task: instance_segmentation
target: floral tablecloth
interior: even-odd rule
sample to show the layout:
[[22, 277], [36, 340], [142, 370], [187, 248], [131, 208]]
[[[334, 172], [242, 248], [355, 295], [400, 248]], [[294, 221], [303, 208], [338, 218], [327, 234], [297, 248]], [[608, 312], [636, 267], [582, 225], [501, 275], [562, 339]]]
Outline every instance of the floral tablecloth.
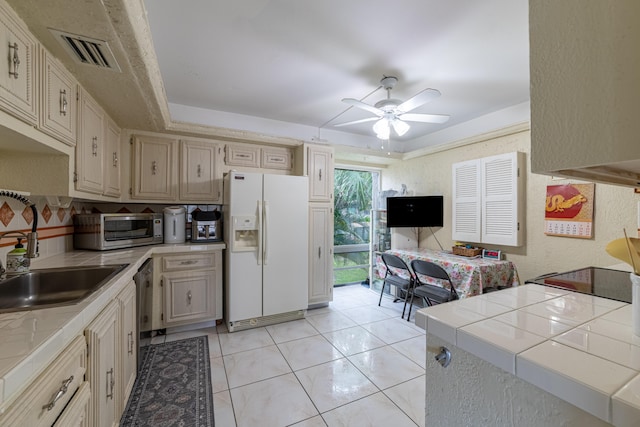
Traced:
[[[519, 277], [515, 266], [511, 261], [486, 259], [480, 257], [472, 258], [456, 255], [446, 251], [439, 251], [422, 248], [412, 248], [410, 249], [394, 249], [385, 251], [400, 257], [410, 266], [410, 262], [415, 259], [420, 259], [438, 264], [447, 271], [457, 291], [460, 298], [481, 294], [483, 290], [489, 288], [519, 286]], [[386, 272], [385, 266], [377, 255], [378, 270], [381, 280]]]

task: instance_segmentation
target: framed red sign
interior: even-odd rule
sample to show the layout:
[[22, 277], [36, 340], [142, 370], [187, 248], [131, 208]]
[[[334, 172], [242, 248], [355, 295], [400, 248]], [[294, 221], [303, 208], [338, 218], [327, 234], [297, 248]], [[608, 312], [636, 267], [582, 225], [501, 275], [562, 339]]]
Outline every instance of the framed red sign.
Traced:
[[594, 204], [595, 184], [567, 184], [565, 185], [553, 185], [547, 186], [545, 213], [545, 234], [549, 235], [582, 238], [592, 238], [592, 233]]

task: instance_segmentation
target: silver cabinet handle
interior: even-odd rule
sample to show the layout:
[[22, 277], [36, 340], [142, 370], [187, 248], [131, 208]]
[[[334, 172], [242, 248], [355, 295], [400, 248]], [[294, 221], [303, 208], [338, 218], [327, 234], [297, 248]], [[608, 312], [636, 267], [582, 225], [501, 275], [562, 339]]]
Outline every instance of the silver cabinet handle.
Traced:
[[113, 167], [117, 167], [118, 165], [118, 159], [117, 152], [114, 151], [113, 154]]
[[92, 155], [95, 157], [99, 156], [98, 155], [98, 143], [97, 141], [98, 137], [96, 136], [95, 135], [92, 139]]
[[66, 97], [66, 89], [64, 89], [60, 91], [60, 114], [64, 116], [66, 116], [67, 112], [67, 107], [68, 103]]
[[112, 399], [113, 401], [114, 393], [113, 395], [113, 390], [115, 385], [115, 381], [113, 373], [113, 368], [112, 368], [108, 371], [106, 371], [107, 381], [107, 392], [106, 397]]
[[199, 178], [201, 177], [202, 169], [201, 171], [201, 166], [199, 163], [197, 166], [197, 177]]
[[18, 77], [18, 68], [20, 64], [20, 61], [18, 53], [18, 44], [14, 42], [13, 44], [9, 43], [9, 50], [13, 49], [13, 54], [11, 58], [11, 62], [13, 66], [13, 71], [9, 71], [9, 75], [14, 77], [16, 80]]
[[128, 350], [128, 354], [133, 354], [134, 344], [133, 335], [133, 331], [132, 331], [128, 333], [129, 342], [128, 340], [129, 347]]
[[321, 258], [321, 248], [319, 245], [318, 250], [318, 258]]
[[187, 294], [188, 304], [189, 305], [191, 305], [192, 295], [192, 293], [190, 289]]
[[190, 265], [195, 264], [199, 261], [193, 260], [188, 260], [184, 261], [182, 261], [181, 260], [180, 265]]
[[72, 374], [68, 379], [64, 380], [62, 385], [50, 402], [46, 405], [42, 407], [48, 411], [52, 410], [55, 406], [56, 402], [68, 391], [68, 386], [70, 385], [74, 378]]
[[319, 181], [323, 180], [322, 179], [322, 169], [320, 169], [319, 172]]
[[152, 175], [156, 175], [157, 171], [157, 163], [156, 161], [152, 161]]

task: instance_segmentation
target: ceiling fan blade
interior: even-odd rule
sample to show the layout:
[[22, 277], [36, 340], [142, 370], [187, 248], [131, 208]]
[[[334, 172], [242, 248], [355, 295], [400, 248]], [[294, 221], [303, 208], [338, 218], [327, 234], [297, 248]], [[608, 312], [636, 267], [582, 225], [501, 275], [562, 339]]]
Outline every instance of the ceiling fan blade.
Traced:
[[406, 101], [400, 104], [395, 110], [399, 113], [405, 113], [410, 111], [440, 96], [440, 91], [433, 89], [425, 89]]
[[335, 123], [334, 127], [338, 127], [356, 124], [369, 122], [379, 120], [381, 119], [378, 117], [371, 117], [369, 118], [368, 118], [352, 121], [336, 124]]
[[375, 107], [360, 101], [356, 99], [350, 98], [343, 98], [342, 101], [354, 107], [362, 109], [370, 112], [380, 117], [384, 115], [384, 111]]
[[402, 114], [397, 117], [405, 121], [415, 122], [432, 123], [444, 123], [448, 121], [450, 117], [449, 115], [420, 114], [416, 113], [412, 114], [408, 113], [406, 114]]

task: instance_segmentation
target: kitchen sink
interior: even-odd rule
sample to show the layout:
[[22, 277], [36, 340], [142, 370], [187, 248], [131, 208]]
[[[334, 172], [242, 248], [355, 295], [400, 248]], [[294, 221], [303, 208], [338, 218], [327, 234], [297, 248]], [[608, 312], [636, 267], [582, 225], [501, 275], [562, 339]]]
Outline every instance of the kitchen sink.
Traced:
[[57, 268], [32, 270], [28, 273], [8, 278], [0, 282], [0, 313], [48, 308], [78, 303], [97, 290], [125, 268], [129, 264], [120, 264], [116, 265], [87, 266], [64, 268]]

